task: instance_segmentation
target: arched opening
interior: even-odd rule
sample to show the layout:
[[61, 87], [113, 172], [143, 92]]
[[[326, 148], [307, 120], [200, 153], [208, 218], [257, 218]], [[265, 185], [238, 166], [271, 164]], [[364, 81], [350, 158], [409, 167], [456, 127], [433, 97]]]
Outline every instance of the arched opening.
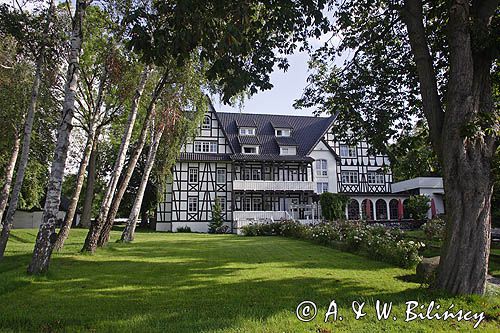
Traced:
[[373, 214], [374, 208], [373, 203], [370, 199], [366, 199], [362, 201], [362, 212], [363, 218], [367, 219], [368, 220], [373, 220]]
[[408, 199], [405, 199], [403, 202], [403, 212], [404, 210], [403, 218], [406, 219], [410, 219], [410, 215], [408, 209]]
[[351, 220], [359, 220], [360, 218], [360, 213], [359, 204], [357, 200], [353, 199], [352, 198], [348, 205], [348, 219]]
[[391, 220], [395, 220], [398, 219], [398, 201], [397, 199], [393, 199], [389, 201], [390, 218]]
[[387, 220], [388, 218], [387, 209], [387, 205], [385, 200], [383, 199], [378, 199], [376, 202], [376, 212], [377, 220]]

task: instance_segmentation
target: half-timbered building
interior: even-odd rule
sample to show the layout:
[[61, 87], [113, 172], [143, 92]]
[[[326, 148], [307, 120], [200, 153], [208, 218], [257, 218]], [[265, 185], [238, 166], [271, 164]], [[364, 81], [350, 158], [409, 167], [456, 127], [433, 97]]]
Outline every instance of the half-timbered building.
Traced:
[[392, 177], [388, 156], [371, 153], [366, 142], [350, 145], [337, 140], [331, 132], [335, 117], [316, 117], [216, 112], [212, 105], [200, 126], [198, 135], [184, 146], [166, 187], [165, 200], [157, 205], [156, 229], [160, 231], [175, 231], [180, 227], [189, 226], [192, 231], [206, 232], [211, 218], [212, 208], [217, 197], [221, 204], [224, 221], [233, 230], [245, 222], [257, 220], [295, 219], [308, 221], [317, 219], [320, 212], [317, 202], [319, 194], [325, 192], [344, 193], [351, 198], [346, 210], [346, 218], [358, 220], [361, 216], [374, 220], [385, 220], [396, 218], [398, 200], [406, 196], [393, 194], [391, 189]]

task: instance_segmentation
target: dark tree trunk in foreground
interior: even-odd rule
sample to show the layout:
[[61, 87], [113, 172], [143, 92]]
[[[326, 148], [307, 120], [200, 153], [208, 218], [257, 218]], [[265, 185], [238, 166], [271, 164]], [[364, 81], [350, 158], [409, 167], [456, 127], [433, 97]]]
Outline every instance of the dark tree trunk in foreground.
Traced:
[[131, 109], [118, 154], [109, 183], [108, 184], [106, 191], [98, 217], [92, 222], [85, 240], [85, 243], [81, 251], [93, 253], [96, 250], [99, 237], [103, 226], [107, 218], [109, 211], [124, 164], [128, 147], [137, 115], [141, 98], [147, 82], [150, 70], [146, 67], [143, 72], [133, 98]]
[[[417, 67], [424, 112], [428, 122], [433, 146], [442, 163], [447, 213], [446, 237], [442, 251], [436, 286], [453, 294], [482, 294], [485, 290], [491, 235], [491, 205], [492, 185], [491, 162], [498, 143], [495, 137], [478, 129], [466, 133], [465, 129], [481, 116], [490, 115], [494, 112], [490, 71], [492, 64], [491, 52], [486, 45], [477, 45], [478, 41], [487, 37], [491, 19], [498, 5], [498, 0], [478, 2], [473, 1], [471, 8], [468, 1], [456, 0], [450, 2], [449, 21], [447, 26], [450, 58], [450, 66], [446, 100], [446, 106], [441, 105], [436, 84], [436, 74], [433, 67], [424, 29], [421, 0], [405, 0], [405, 20], [408, 30], [411, 47]], [[499, 126], [493, 122], [492, 127]]]
[[142, 127], [140, 136], [130, 159], [126, 170], [121, 181], [120, 187], [115, 195], [112, 206], [105, 224], [102, 229], [97, 246], [104, 246], [108, 243], [112, 227], [122, 199], [125, 193], [136, 166], [144, 147], [147, 138], [148, 128], [151, 126], [156, 100], [148, 106], [147, 114]]
[[13, 147], [10, 159], [6, 167], [4, 179], [3, 180], [4, 184], [0, 193], [0, 223], [2, 220], [3, 214], [5, 210], [8, 200], [10, 192], [11, 185], [16, 164], [20, 148], [20, 143], [21, 141], [19, 135], [16, 134], [16, 136]]
[[94, 196], [94, 192], [96, 173], [96, 164], [98, 144], [99, 137], [100, 133], [99, 129], [98, 129], [94, 140], [89, 162], [87, 175], [86, 190], [83, 207], [83, 209], [80, 221], [81, 225], [86, 227], [90, 226], [91, 217], [92, 213], [92, 208]]
[[77, 0], [73, 23], [71, 37], [71, 42], [66, 81], [62, 114], [50, 176], [47, 188], [47, 195], [42, 219], [35, 245], [31, 262], [28, 268], [28, 274], [40, 274], [48, 270], [54, 243], [56, 239], [55, 227], [60, 200], [63, 179], [72, 128], [72, 122], [75, 110], [75, 99], [78, 86], [79, 72], [79, 61], [83, 39], [82, 31], [82, 27], [85, 11], [88, 5], [87, 1], [83, 0]]
[[164, 129], [163, 125], [162, 127], [158, 129], [156, 133], [153, 134], [150, 150], [149, 150], [145, 168], [141, 181], [130, 215], [128, 219], [127, 224], [123, 232], [121, 237], [121, 241], [126, 242], [130, 242], [134, 240], [134, 236], [137, 223], [137, 219], [139, 215], [145, 191], [154, 162]]
[[54, 251], [60, 251], [63, 247], [65, 242], [69, 235], [70, 230], [77, 210], [78, 202], [83, 185], [85, 177], [85, 171], [86, 171], [94, 140], [96, 139], [94, 133], [90, 133], [87, 139], [86, 145], [83, 154], [76, 179], [75, 189], [62, 226], [57, 236], [57, 239], [54, 245]]

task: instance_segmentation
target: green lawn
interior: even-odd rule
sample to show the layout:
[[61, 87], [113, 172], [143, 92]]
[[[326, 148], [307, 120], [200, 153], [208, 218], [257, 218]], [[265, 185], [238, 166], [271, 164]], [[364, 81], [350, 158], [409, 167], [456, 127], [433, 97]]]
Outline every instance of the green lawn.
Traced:
[[[413, 332], [463, 330], [472, 330], [473, 323], [455, 320], [404, 322], [405, 302], [411, 300], [427, 303], [435, 299], [445, 310], [452, 302], [455, 307], [485, 312], [486, 318], [480, 326], [481, 331], [499, 331], [500, 300], [498, 296], [452, 298], [441, 294], [433, 294], [411, 281], [412, 270], [406, 270], [306, 242], [278, 237], [243, 237], [225, 235], [139, 233], [134, 244], [113, 244], [92, 256], [77, 254], [85, 235], [85, 230], [73, 230], [64, 252], [54, 255], [50, 272], [47, 276], [35, 278], [25, 275], [36, 231], [14, 231], [6, 257], [0, 264], [0, 331], [66, 331], [106, 331], [127, 332], [131, 331], [192, 332], [209, 331], [242, 332], [333, 332], [337, 330], [359, 332], [402, 331]], [[300, 323], [295, 316], [295, 308], [302, 300], [312, 300], [318, 305], [319, 315], [311, 323]], [[374, 303], [376, 299], [393, 303], [394, 308], [390, 320], [378, 322], [375, 317]], [[344, 321], [324, 323], [323, 318], [327, 306], [333, 298], [340, 306], [339, 312]], [[356, 321], [350, 307], [353, 300], [366, 302], [366, 316]], [[113, 239], [118, 239], [118, 233], [113, 233]]]

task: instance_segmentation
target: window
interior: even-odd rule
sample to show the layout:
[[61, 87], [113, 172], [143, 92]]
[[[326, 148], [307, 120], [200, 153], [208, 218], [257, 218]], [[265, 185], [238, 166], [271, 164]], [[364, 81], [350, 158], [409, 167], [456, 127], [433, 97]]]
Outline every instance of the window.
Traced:
[[198, 169], [196, 168], [189, 168], [188, 177], [188, 182], [191, 184], [195, 183], [194, 184], [198, 183]]
[[351, 146], [343, 144], [341, 144], [340, 147], [340, 156], [343, 157], [355, 157], [357, 156], [356, 151], [356, 146]]
[[276, 129], [275, 132], [276, 137], [290, 137], [291, 133], [291, 130], [289, 129]]
[[251, 170], [247, 168], [243, 169], [243, 180], [251, 180]]
[[240, 128], [239, 131], [239, 135], [244, 136], [254, 136], [255, 134], [255, 128]]
[[317, 176], [326, 176], [328, 175], [327, 166], [327, 160], [321, 159], [317, 160], [316, 161], [316, 172]]
[[383, 173], [371, 172], [369, 172], [368, 171], [367, 176], [368, 183], [373, 184], [384, 184], [384, 178], [385, 178]]
[[246, 198], [244, 202], [244, 211], [252, 211], [252, 207], [251, 205], [252, 203], [251, 198]]
[[194, 146], [194, 151], [200, 153], [217, 153], [217, 142], [213, 141], [195, 141]]
[[263, 179], [261, 177], [261, 170], [259, 169], [253, 169], [252, 172], [252, 180], [259, 180]]
[[217, 169], [216, 172], [216, 183], [219, 184], [225, 184], [226, 182], [226, 170], [224, 169]]
[[317, 193], [319, 194], [323, 193], [328, 192], [328, 182], [318, 182], [317, 185]]
[[258, 154], [258, 147], [256, 146], [243, 146], [243, 153], [246, 154]]
[[221, 212], [224, 213], [226, 212], [226, 197], [221, 195], [218, 195], [217, 198], [218, 198], [221, 209]]
[[192, 212], [190, 213], [197, 212], [198, 210], [198, 198], [196, 197], [188, 197], [188, 212]]
[[280, 148], [281, 152], [281, 155], [296, 155], [296, 147], [282, 147]]
[[201, 126], [202, 129], [211, 129], [211, 119], [210, 115], [205, 115], [203, 122]]
[[262, 198], [254, 198], [253, 201], [253, 211], [262, 211]]
[[357, 184], [358, 182], [358, 175], [357, 171], [342, 171], [341, 175], [342, 183], [345, 184]]

